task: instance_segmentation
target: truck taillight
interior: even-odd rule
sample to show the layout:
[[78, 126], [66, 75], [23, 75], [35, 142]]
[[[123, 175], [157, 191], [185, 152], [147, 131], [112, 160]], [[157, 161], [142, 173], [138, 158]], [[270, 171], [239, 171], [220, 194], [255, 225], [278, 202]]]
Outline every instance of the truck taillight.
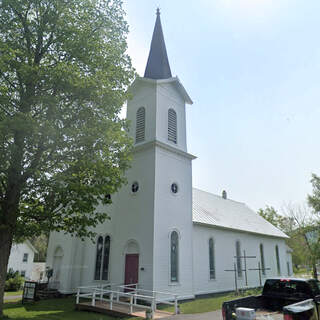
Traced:
[[222, 316], [223, 320], [226, 320], [226, 312], [225, 308], [222, 308]]
[[284, 320], [293, 320], [293, 319], [292, 315], [286, 314], [284, 316]]

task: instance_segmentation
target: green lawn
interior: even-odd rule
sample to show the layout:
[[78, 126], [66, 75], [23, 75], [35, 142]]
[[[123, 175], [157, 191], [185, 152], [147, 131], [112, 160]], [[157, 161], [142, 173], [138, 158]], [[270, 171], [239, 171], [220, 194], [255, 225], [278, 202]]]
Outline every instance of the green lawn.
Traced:
[[[5, 304], [4, 313], [9, 319], [22, 320], [30, 319], [39, 320], [56, 320], [60, 319], [67, 320], [115, 320], [115, 318], [95, 313], [90, 313], [82, 311], [75, 311], [75, 298], [73, 297], [60, 299], [44, 300], [31, 304], [22, 305], [21, 301], [17, 302], [11, 302], [7, 301]], [[260, 293], [259, 290], [251, 290], [239, 296], [232, 294], [216, 295], [212, 297], [200, 298], [193, 300], [180, 303], [180, 307], [181, 313], [188, 314], [200, 313], [218, 310], [221, 308], [223, 302], [241, 297], [247, 295], [256, 295]], [[173, 312], [173, 307], [158, 306], [161, 309]], [[138, 319], [136, 318], [126, 318], [126, 320], [133, 319]]]
[[[32, 319], [35, 320], [86, 320], [115, 320], [115, 318], [95, 313], [90, 313], [82, 311], [74, 311], [75, 303], [75, 297], [60, 299], [44, 300], [37, 302], [33, 304], [26, 304], [24, 305], [20, 302], [5, 302], [4, 312], [5, 316], [9, 317], [9, 319], [22, 320]], [[125, 318], [127, 320], [134, 318]]]
[[[211, 297], [199, 298], [189, 301], [180, 303], [180, 309], [181, 313], [186, 314], [204, 313], [205, 312], [215, 311], [221, 309], [223, 302], [239, 298], [250, 295], [257, 295], [261, 294], [261, 290], [257, 289], [253, 289], [239, 295], [235, 295], [234, 293], [224, 294], [218, 294]], [[164, 307], [163, 310], [169, 311], [173, 312], [173, 307]]]
[[15, 296], [22, 295], [23, 291], [21, 290], [19, 291], [5, 292], [5, 294], [3, 295], [8, 296]]
[[[186, 302], [182, 302], [179, 304], [181, 313], [186, 314], [191, 314], [208, 312], [217, 310], [221, 309], [223, 302], [234, 299], [239, 298], [239, 296], [235, 296], [234, 294], [226, 294], [228, 295], [223, 295], [207, 298], [200, 298], [190, 301]], [[172, 312], [175, 311], [173, 307], [166, 308], [168, 307], [161, 307], [158, 309], [161, 309]]]
[[309, 270], [309, 272], [306, 268], [302, 268], [298, 270], [295, 270], [294, 275], [294, 276], [298, 277], [305, 276], [310, 276], [311, 278], [312, 274], [312, 271]]

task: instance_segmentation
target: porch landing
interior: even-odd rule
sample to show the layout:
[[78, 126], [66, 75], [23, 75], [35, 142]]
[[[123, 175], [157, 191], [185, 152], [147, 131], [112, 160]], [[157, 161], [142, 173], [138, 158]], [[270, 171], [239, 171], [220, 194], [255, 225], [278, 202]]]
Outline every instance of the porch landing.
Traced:
[[[110, 308], [110, 303], [103, 301], [96, 301], [94, 306], [92, 306], [91, 302], [83, 302], [76, 304], [76, 309], [81, 311], [90, 311], [109, 315], [119, 317], [125, 317], [129, 316], [145, 318], [146, 314], [145, 309], [137, 306], [132, 306], [132, 311], [130, 314], [130, 306], [126, 305], [120, 304], [114, 301], [112, 304], [112, 311]], [[168, 318], [174, 314], [169, 312], [164, 311], [156, 310], [153, 315], [153, 319], [157, 319]]]

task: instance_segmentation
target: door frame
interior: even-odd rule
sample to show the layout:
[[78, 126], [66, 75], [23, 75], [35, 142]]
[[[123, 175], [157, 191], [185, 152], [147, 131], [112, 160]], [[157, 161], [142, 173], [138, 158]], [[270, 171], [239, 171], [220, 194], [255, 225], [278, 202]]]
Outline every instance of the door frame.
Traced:
[[[139, 266], [140, 254], [138, 253], [126, 253], [125, 256], [124, 274], [124, 284], [127, 285], [126, 280], [126, 274], [127, 268], [126, 270], [127, 262], [127, 256], [129, 256], [133, 257], [133, 256], [137, 257], [137, 284], [139, 280]], [[130, 289], [129, 290], [130, 292]]]

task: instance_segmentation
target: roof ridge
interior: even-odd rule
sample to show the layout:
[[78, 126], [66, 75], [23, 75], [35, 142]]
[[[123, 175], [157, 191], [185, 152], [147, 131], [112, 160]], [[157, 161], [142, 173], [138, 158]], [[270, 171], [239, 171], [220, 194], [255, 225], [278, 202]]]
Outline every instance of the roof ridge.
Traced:
[[203, 192], [204, 192], [211, 195], [227, 201], [231, 201], [236, 203], [241, 204], [247, 207], [251, 210], [254, 211], [249, 207], [247, 206], [245, 202], [243, 202], [235, 200], [229, 198], [225, 199], [222, 198], [222, 196], [215, 194], [211, 192], [207, 191], [197, 188], [193, 187], [193, 189]]

